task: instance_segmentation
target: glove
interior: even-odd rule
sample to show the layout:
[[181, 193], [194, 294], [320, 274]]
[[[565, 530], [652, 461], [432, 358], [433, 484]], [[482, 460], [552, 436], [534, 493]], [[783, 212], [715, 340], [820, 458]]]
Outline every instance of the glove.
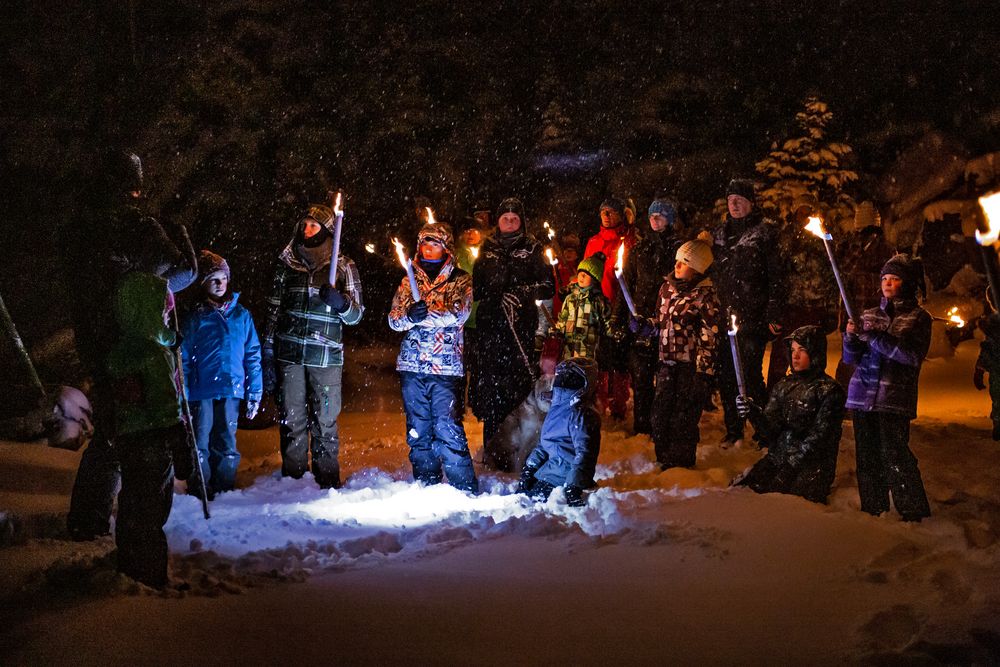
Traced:
[[516, 294], [508, 292], [503, 294], [502, 299], [502, 303], [503, 307], [516, 310], [520, 308], [521, 303], [520, 299]]
[[411, 304], [407, 309], [406, 313], [409, 320], [415, 324], [420, 322], [427, 318], [429, 311], [428, 305], [425, 301], [421, 300]]
[[517, 488], [517, 493], [527, 493], [535, 486], [536, 482], [534, 475], [537, 469], [535, 468], [526, 467], [522, 469]]
[[586, 502], [583, 496], [583, 491], [581, 487], [573, 485], [568, 485], [564, 487], [564, 495], [568, 506], [573, 507], [582, 507], [586, 505]]
[[320, 287], [319, 294], [320, 298], [329, 306], [338, 313], [343, 313], [349, 308], [350, 302], [339, 290], [328, 284], [325, 284]]
[[985, 370], [981, 367], [977, 366], [974, 371], [973, 380], [974, 387], [978, 390], [984, 390], [986, 387], [984, 380], [984, 376]]
[[249, 420], [253, 420], [256, 416], [259, 410], [260, 402], [252, 400], [248, 400], [246, 406], [246, 418]]
[[748, 417], [753, 412], [757, 411], [759, 408], [750, 396], [737, 395], [736, 400], [737, 413], [743, 418]]
[[629, 322], [629, 330], [637, 336], [641, 337], [650, 338], [655, 336], [657, 332], [655, 325], [648, 319], [632, 315], [630, 315]]
[[262, 352], [262, 378], [264, 391], [270, 394], [274, 394], [277, 389], [277, 376], [273, 349], [269, 347], [265, 347]]

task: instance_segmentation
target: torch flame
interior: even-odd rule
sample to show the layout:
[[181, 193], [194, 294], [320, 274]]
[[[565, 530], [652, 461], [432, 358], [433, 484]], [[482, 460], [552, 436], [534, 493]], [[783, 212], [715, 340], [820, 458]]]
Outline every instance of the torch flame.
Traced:
[[735, 314], [731, 314], [731, 327], [728, 332], [730, 336], [734, 336], [738, 333], [738, 329], [737, 322]]
[[554, 254], [552, 248], [546, 248], [544, 253], [548, 259], [551, 265], [554, 266], [558, 264], [558, 259], [554, 257]]
[[479, 254], [479, 250], [480, 250], [478, 246], [472, 246], [469, 248], [471, 256], [474, 260], [478, 258]]
[[540, 307], [543, 303], [543, 301], [541, 300], [537, 300], [536, 298], [535, 303], [536, 307]]
[[335, 200], [333, 208], [335, 215], [342, 215], [343, 211], [342, 205], [342, 193], [338, 191], [336, 194]]
[[948, 318], [951, 323], [955, 324], [956, 328], [961, 328], [965, 326], [966, 322], [957, 314], [958, 308], [957, 306], [952, 308], [948, 312]]
[[617, 251], [617, 258], [614, 269], [616, 273], [621, 273], [623, 269], [624, 255], [625, 245], [624, 240]]
[[393, 238], [393, 244], [394, 244], [399, 261], [403, 268], [405, 269], [407, 265], [407, 259], [404, 251], [403, 244], [399, 242], [398, 238]]
[[376, 250], [376, 247], [374, 243], [367, 243], [366, 242], [365, 247], [366, 252], [371, 253], [369, 254], [374, 254]]
[[811, 216], [810, 215], [808, 224], [805, 226], [805, 230], [824, 240], [832, 240], [832, 236], [824, 229], [821, 217]]
[[428, 224], [436, 224], [436, 220], [432, 211], [431, 207], [425, 207], [428, 215]]
[[987, 230], [985, 234], [982, 233], [977, 229], [975, 233], [975, 237], [978, 243], [983, 246], [996, 244], [1000, 235], [1000, 192], [991, 194], [978, 198], [979, 205], [983, 210], [987, 225]]

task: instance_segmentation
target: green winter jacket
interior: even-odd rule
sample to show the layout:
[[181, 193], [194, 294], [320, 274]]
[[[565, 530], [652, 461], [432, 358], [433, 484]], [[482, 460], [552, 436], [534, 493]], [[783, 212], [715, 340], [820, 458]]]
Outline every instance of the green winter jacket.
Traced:
[[608, 300], [600, 289], [595, 289], [595, 284], [586, 289], [581, 289], [577, 283], [572, 283], [570, 294], [564, 299], [557, 323], [557, 328], [565, 337], [565, 345], [562, 358], [585, 357], [596, 360], [600, 341], [608, 332], [611, 309]]
[[120, 334], [107, 359], [108, 374], [114, 383], [116, 430], [119, 435], [124, 435], [174, 426], [181, 423], [180, 388], [175, 355], [170, 348], [176, 341], [175, 333], [164, 325], [163, 315], [168, 294], [167, 283], [164, 279], [145, 273], [131, 273], [122, 280], [114, 296], [113, 307]]

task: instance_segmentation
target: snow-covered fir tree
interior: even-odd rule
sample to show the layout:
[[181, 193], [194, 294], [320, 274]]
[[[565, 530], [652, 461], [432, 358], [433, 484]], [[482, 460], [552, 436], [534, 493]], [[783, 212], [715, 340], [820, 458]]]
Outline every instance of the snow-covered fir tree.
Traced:
[[778, 219], [786, 220], [796, 200], [802, 196], [809, 194], [817, 198], [829, 225], [845, 222], [853, 217], [856, 202], [844, 189], [858, 179], [858, 174], [846, 166], [852, 158], [853, 150], [848, 144], [829, 140], [826, 131], [833, 117], [826, 103], [814, 95], [806, 99], [803, 110], [796, 114], [795, 118], [800, 134], [784, 141], [780, 146], [775, 143], [767, 157], [755, 164], [764, 186], [759, 195], [760, 204]]

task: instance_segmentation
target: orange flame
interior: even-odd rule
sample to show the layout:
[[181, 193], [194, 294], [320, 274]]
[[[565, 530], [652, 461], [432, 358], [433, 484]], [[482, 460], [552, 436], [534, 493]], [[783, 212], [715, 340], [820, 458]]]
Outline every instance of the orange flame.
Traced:
[[399, 242], [398, 238], [393, 238], [393, 241], [400, 264], [405, 270], [408, 261], [404, 251], [403, 244]]
[[986, 219], [987, 226], [987, 230], [985, 234], [981, 233], [978, 229], [975, 232], [975, 237], [978, 243], [983, 246], [996, 244], [1000, 236], [1000, 192], [982, 196], [978, 200], [979, 204], [983, 211]]
[[335, 215], [343, 215], [342, 200], [342, 193], [338, 191], [336, 194], [335, 200], [333, 208]]
[[473, 259], [473, 260], [478, 259], [479, 254], [479, 250], [480, 250], [478, 246], [472, 246], [468, 249], [470, 249], [470, 253]]
[[948, 318], [951, 323], [955, 324], [956, 328], [960, 328], [964, 327], [966, 323], [964, 319], [957, 314], [958, 308], [957, 306], [952, 308], [948, 311]]
[[805, 230], [824, 240], [832, 240], [832, 236], [824, 229], [822, 219], [815, 216], [810, 216], [808, 219], [809, 223], [805, 226]]
[[738, 329], [737, 322], [735, 314], [731, 314], [731, 327], [728, 332], [729, 336], [734, 336], [738, 333]]
[[558, 264], [558, 259], [554, 257], [554, 254], [552, 248], [546, 248], [544, 253], [549, 260], [550, 264], [554, 266]]
[[432, 207], [425, 207], [428, 215], [428, 224], [436, 224], [436, 220], [434, 216], [434, 214], [431, 208]]
[[617, 251], [617, 259], [615, 265], [615, 269], [616, 273], [622, 273], [623, 268], [625, 245], [624, 240]]
[[376, 250], [376, 247], [374, 243], [367, 243], [366, 242], [365, 247], [366, 252], [371, 253], [369, 254], [374, 254]]

